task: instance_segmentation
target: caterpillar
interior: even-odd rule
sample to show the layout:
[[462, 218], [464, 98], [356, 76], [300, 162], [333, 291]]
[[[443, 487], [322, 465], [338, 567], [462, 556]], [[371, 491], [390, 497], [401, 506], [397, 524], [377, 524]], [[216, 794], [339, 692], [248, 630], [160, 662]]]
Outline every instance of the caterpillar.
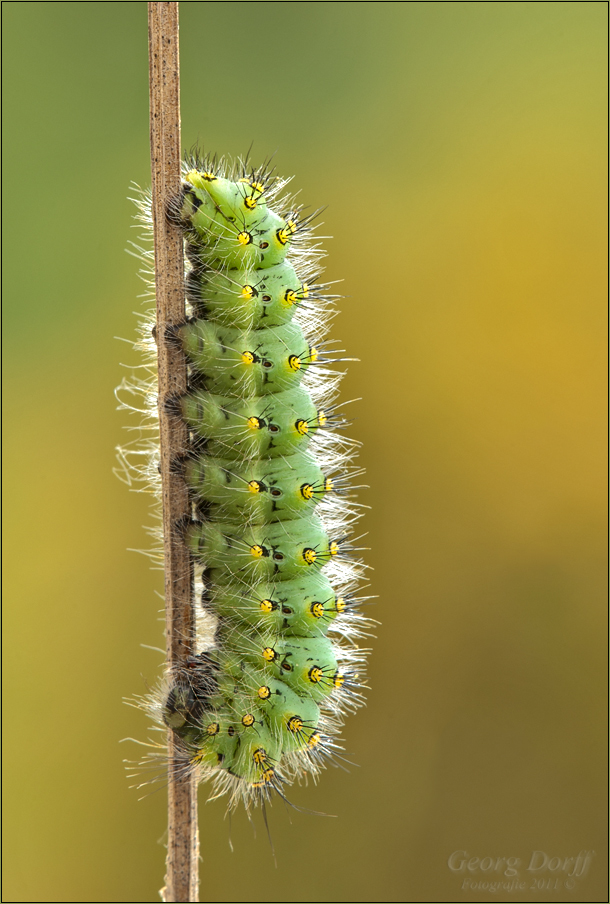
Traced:
[[[179, 739], [181, 767], [212, 783], [214, 796], [228, 794], [229, 805], [265, 803], [275, 792], [284, 798], [287, 785], [310, 774], [316, 779], [325, 763], [341, 755], [339, 733], [345, 714], [362, 706], [365, 651], [357, 644], [368, 628], [357, 592], [365, 570], [351, 533], [360, 513], [350, 481], [361, 473], [354, 463], [358, 443], [341, 433], [346, 424], [336, 400], [340, 374], [331, 365], [340, 359], [326, 336], [336, 297], [321, 279], [322, 251], [314, 236], [313, 215], [283, 192], [287, 183], [266, 164], [256, 169], [240, 158], [234, 164], [192, 153], [183, 162], [181, 193], [170, 202], [166, 216], [183, 232], [186, 256], [186, 304], [184, 320], [158, 336], [148, 323], [143, 326], [141, 344], [151, 352], [161, 340], [183, 349], [188, 363], [188, 391], [162, 400], [166, 413], [187, 423], [189, 449], [172, 460], [172, 470], [183, 477], [189, 491], [191, 515], [175, 528], [190, 552], [195, 568], [195, 590], [199, 619], [196, 651], [185, 668], [167, 675], [158, 693], [141, 704]], [[124, 473], [158, 482], [154, 441], [119, 451]], [[154, 385], [142, 380], [123, 384], [130, 392], [143, 392], [152, 418], [157, 406]], [[145, 193], [138, 198], [141, 222], [150, 227], [150, 197]], [[133, 455], [144, 456], [145, 465], [134, 464]], [[148, 264], [151, 253], [137, 248]]]

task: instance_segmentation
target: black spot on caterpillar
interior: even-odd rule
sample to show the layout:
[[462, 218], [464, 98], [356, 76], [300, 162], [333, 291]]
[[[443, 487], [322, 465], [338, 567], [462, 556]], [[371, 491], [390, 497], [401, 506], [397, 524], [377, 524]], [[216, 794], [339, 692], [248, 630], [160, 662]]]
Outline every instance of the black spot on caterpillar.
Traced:
[[[355, 595], [364, 568], [348, 539], [359, 512], [349, 492], [357, 444], [337, 431], [344, 423], [334, 402], [341, 374], [333, 370], [326, 334], [334, 297], [320, 278], [321, 251], [312, 241], [313, 218], [282, 193], [286, 183], [264, 167], [254, 171], [240, 160], [233, 166], [192, 155], [184, 162], [182, 193], [169, 204], [168, 217], [183, 231], [187, 259], [185, 320], [165, 331], [164, 342], [183, 347], [189, 364], [188, 392], [163, 399], [164, 411], [188, 424], [190, 440], [188, 452], [172, 461], [172, 470], [184, 477], [191, 497], [192, 515], [174, 526], [175, 534], [188, 546], [197, 570], [196, 596], [201, 617], [197, 650], [185, 675], [168, 676], [158, 694], [142, 704], [178, 737], [184, 767], [213, 782], [215, 795], [228, 793], [231, 806], [241, 799], [247, 805], [265, 800], [305, 772], [316, 776], [326, 762], [339, 754], [338, 733], [345, 713], [362, 705], [363, 651], [355, 644], [368, 628]], [[119, 451], [128, 474], [158, 479], [153, 445]], [[146, 395], [151, 416], [157, 403], [148, 383], [127, 386]], [[142, 329], [143, 342], [153, 351], [155, 334], [148, 323]], [[140, 200], [142, 221], [150, 223], [150, 201], [145, 193]], [[140, 468], [132, 458], [140, 453], [147, 464]]]

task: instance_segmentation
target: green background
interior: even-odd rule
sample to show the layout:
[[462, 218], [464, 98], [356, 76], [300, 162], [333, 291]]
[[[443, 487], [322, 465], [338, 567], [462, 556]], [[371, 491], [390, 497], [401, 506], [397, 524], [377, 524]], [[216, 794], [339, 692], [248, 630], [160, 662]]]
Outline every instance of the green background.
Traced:
[[[202, 902], [604, 901], [604, 743], [603, 710], [604, 496], [605, 3], [183, 2], [181, 8], [183, 142], [232, 155], [252, 149], [255, 162], [276, 151], [275, 163], [311, 207], [323, 206], [329, 279], [343, 279], [344, 302], [332, 332], [361, 363], [351, 365], [342, 398], [360, 397], [351, 434], [361, 441], [370, 490], [363, 492], [377, 605], [370, 613], [381, 621], [371, 661], [369, 707], [347, 722], [344, 745], [355, 768], [327, 771], [319, 784], [290, 792], [296, 805], [337, 815], [327, 819], [274, 804], [270, 816], [277, 868], [260, 817], [251, 828], [242, 812], [227, 821], [222, 801], [201, 805]], [[147, 719], [121, 702], [156, 680], [161, 656], [139, 644], [162, 645], [160, 574], [127, 548], [146, 548], [147, 498], [129, 493], [112, 475], [114, 448], [125, 437], [112, 393], [134, 353], [114, 336], [132, 338], [141, 284], [125, 246], [134, 233], [128, 183], [149, 181], [146, 3], [4, 3], [5, 229], [4, 359], [5, 387], [5, 901], [155, 901], [163, 879], [164, 791], [140, 801], [125, 777], [122, 758], [138, 758], [138, 748], [120, 739], [147, 737]], [[521, 892], [463, 890], [463, 881], [507, 880], [501, 872], [451, 873], [446, 860], [457, 849], [473, 857], [519, 857]], [[533, 849], [564, 858], [595, 850], [589, 874], [566, 891], [563, 873], [526, 871]], [[531, 890], [532, 876], [561, 882], [557, 891]]]

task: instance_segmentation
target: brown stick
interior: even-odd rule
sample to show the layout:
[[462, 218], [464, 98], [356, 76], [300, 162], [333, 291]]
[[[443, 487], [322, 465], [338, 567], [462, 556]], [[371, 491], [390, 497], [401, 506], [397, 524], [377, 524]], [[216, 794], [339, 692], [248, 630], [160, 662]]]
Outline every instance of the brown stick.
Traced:
[[[186, 392], [187, 370], [184, 353], [164, 341], [167, 325], [183, 321], [185, 313], [183, 242], [180, 230], [168, 223], [166, 215], [168, 201], [180, 192], [180, 128], [178, 2], [149, 2], [150, 135], [152, 176], [152, 197], [157, 315], [158, 383], [165, 579], [167, 663], [172, 673], [183, 669], [194, 648], [193, 574], [190, 556], [174, 525], [189, 514], [188, 492], [183, 479], [170, 471], [171, 460], [186, 449], [188, 440], [186, 424], [165, 412], [164, 402], [170, 395]], [[168, 740], [168, 843], [166, 883], [161, 895], [166, 902], [198, 902], [198, 872], [197, 785], [193, 777], [182, 777], [174, 739], [170, 729]]]

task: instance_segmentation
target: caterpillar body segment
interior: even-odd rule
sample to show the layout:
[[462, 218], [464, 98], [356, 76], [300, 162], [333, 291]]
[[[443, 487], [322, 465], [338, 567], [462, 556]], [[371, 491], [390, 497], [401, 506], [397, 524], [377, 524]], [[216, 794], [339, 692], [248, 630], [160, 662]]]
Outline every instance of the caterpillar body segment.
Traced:
[[232, 583], [240, 576], [252, 580], [267, 580], [276, 577], [282, 580], [296, 577], [309, 571], [321, 569], [331, 557], [339, 553], [339, 543], [329, 537], [318, 518], [302, 516], [293, 520], [248, 526], [219, 523], [211, 521], [195, 522], [186, 530], [186, 544], [195, 557], [206, 563], [209, 579], [215, 583]]
[[219, 270], [216, 266], [204, 265], [200, 259], [197, 246], [189, 244], [186, 251], [194, 267], [186, 276], [187, 297], [196, 315], [224, 326], [246, 329], [273, 328], [284, 325], [293, 319], [296, 308], [308, 299], [311, 291], [307, 282], [301, 282], [292, 265], [286, 261], [263, 270], [257, 270], [253, 267], [228, 271]]
[[[199, 252], [200, 260], [229, 270], [250, 267], [263, 269], [282, 262], [288, 250], [295, 228], [294, 222], [283, 218], [268, 208], [265, 204], [246, 195], [237, 201], [235, 192], [228, 186], [229, 180], [224, 180], [219, 189], [210, 182], [201, 180], [198, 174], [186, 173], [182, 197], [175, 202], [172, 208], [173, 217], [184, 228], [187, 239]], [[245, 205], [254, 202], [254, 206], [251, 210]]]
[[325, 412], [317, 409], [305, 388], [297, 387], [278, 393], [246, 399], [220, 396], [198, 389], [182, 397], [176, 407], [174, 398], [169, 400], [172, 410], [177, 407], [182, 417], [198, 436], [208, 441], [209, 454], [243, 461], [262, 456], [274, 457], [287, 455], [307, 447], [315, 433], [327, 424]]
[[292, 322], [270, 329], [242, 330], [223, 326], [207, 320], [196, 320], [186, 324], [179, 330], [187, 356], [195, 369], [210, 390], [222, 395], [239, 393], [248, 396], [259, 396], [290, 389], [299, 384], [306, 370], [317, 358], [317, 350], [307, 342], [298, 323]]
[[328, 368], [324, 350], [332, 299], [319, 282], [321, 253], [312, 236], [311, 218], [292, 199], [281, 199], [284, 182], [265, 169], [250, 170], [240, 161], [233, 168], [209, 159], [191, 158], [184, 164], [182, 190], [169, 206], [168, 217], [182, 229], [188, 263], [186, 278], [187, 319], [157, 339], [182, 346], [189, 366], [188, 393], [163, 400], [167, 413], [187, 423], [190, 450], [171, 466], [186, 482], [192, 504], [192, 520], [175, 527], [195, 562], [197, 603], [205, 628], [198, 637], [198, 653], [186, 670], [168, 676], [153, 710], [180, 740], [185, 766], [213, 782], [215, 794], [228, 793], [231, 807], [241, 799], [247, 808], [276, 792], [283, 796], [288, 783], [308, 773], [314, 775], [339, 751], [338, 734], [344, 713], [360, 705], [364, 654], [353, 641], [365, 632], [367, 620], [357, 613], [354, 594], [364, 566], [350, 553], [349, 534], [358, 513], [350, 499], [349, 480], [355, 445], [334, 429], [344, 425], [334, 403], [340, 375]]
[[321, 571], [311, 571], [291, 580], [260, 581], [254, 584], [232, 582], [230, 586], [217, 585], [211, 593], [205, 592], [204, 606], [208, 607], [219, 616], [240, 624], [247, 630], [247, 626], [258, 629], [262, 634], [273, 634], [285, 636], [316, 637], [326, 633], [336, 617], [346, 611], [347, 604], [343, 598], [337, 596], [326, 575]]
[[195, 500], [204, 505], [214, 521], [232, 521], [261, 524], [293, 519], [311, 512], [324, 497], [333, 492], [331, 479], [326, 477], [315, 457], [310, 452], [298, 452], [289, 456], [260, 459], [245, 463], [228, 459], [216, 459], [211, 456], [193, 456], [184, 463], [184, 474]]

